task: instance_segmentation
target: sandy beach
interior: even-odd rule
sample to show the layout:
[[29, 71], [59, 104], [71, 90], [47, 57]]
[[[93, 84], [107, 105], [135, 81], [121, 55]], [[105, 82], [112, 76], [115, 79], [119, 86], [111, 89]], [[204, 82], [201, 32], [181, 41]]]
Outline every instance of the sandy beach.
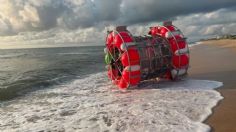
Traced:
[[203, 42], [203, 44], [192, 47], [191, 54], [191, 66], [189, 74], [191, 78], [204, 79], [214, 80], [223, 82], [225, 85], [217, 90], [223, 95], [224, 99], [220, 101], [218, 105], [213, 109], [213, 114], [204, 122], [212, 126], [212, 131], [221, 132], [232, 132], [236, 131], [236, 125], [235, 127], [236, 117], [236, 88], [236, 76], [235, 78], [236, 71], [236, 40], [214, 40], [208, 41]]

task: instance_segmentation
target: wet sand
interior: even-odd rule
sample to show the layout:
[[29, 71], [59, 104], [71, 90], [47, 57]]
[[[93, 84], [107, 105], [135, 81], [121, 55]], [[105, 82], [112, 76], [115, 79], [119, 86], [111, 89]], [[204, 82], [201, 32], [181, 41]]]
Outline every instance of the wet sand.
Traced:
[[205, 122], [212, 127], [212, 131], [219, 132], [236, 132], [236, 40], [218, 40], [214, 41], [207, 41], [203, 42], [203, 44], [195, 46], [191, 48], [191, 61], [190, 63], [191, 67], [189, 73], [190, 78], [213, 80], [224, 82], [224, 86], [218, 89], [218, 90], [222, 95], [225, 98], [219, 102], [218, 106], [214, 108], [213, 113]]

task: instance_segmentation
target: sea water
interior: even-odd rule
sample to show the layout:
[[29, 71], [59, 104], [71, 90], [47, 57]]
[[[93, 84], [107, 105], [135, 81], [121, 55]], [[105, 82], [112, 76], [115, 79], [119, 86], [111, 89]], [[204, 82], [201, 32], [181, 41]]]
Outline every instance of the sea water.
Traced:
[[223, 85], [221, 82], [210, 80], [196, 80], [188, 78], [176, 82], [165, 81], [157, 83], [152, 82], [148, 83], [144, 83], [139, 86], [125, 92], [120, 92], [107, 78], [104, 66], [103, 53], [103, 46], [90, 47], [53, 48], [35, 49], [0, 50], [0, 95], [1, 99], [0, 106], [0, 131], [6, 132], [13, 131], [66, 131], [70, 132], [79, 131], [118, 131], [131, 132], [135, 131], [140, 132], [146, 131], [177, 132], [188, 132], [209, 131], [210, 127], [202, 123], [211, 113], [212, 109], [222, 97], [215, 89]]
[[10, 49], [0, 50], [0, 101], [12, 99], [16, 97], [21, 96], [32, 91], [49, 88], [53, 86], [61, 84], [70, 81], [74, 79], [82, 78], [86, 75], [93, 73], [100, 72], [104, 70], [103, 52], [103, 46], [91, 46], [89, 47], [71, 47], [51, 48], [29, 49]]

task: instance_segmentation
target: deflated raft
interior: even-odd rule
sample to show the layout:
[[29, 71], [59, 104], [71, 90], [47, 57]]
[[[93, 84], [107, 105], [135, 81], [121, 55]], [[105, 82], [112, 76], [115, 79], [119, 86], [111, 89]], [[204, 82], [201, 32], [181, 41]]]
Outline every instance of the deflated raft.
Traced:
[[172, 80], [176, 80], [185, 77], [187, 73], [189, 65], [189, 50], [188, 45], [184, 36], [181, 31], [170, 22], [164, 22], [159, 25], [154, 27], [150, 27], [150, 30], [146, 36], [134, 36], [127, 30], [126, 26], [117, 26], [113, 31], [108, 31], [106, 41], [106, 48], [104, 49], [105, 55], [105, 61], [107, 65], [106, 67], [108, 71], [107, 73], [108, 77], [112, 80], [112, 83], [116, 85], [121, 89], [126, 89], [132, 86], [136, 86], [142, 81], [151, 79], [156, 78], [164, 78]]

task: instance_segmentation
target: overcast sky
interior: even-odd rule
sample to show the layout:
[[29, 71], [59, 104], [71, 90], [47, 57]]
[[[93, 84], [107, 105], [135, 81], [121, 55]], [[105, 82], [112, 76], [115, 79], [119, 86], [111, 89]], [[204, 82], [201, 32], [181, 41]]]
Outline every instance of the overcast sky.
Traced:
[[138, 34], [145, 34], [150, 26], [156, 25], [158, 22], [166, 20], [173, 20], [175, 25], [179, 27], [190, 40], [195, 40], [202, 37], [226, 34], [236, 34], [236, 0], [165, 0], [0, 0], [0, 44], [12, 43], [13, 44], [23, 43], [42, 44], [75, 43], [79, 44], [83, 42], [89, 42], [98, 44], [102, 44], [105, 31], [108, 28], [117, 25], [128, 25], [133, 33]]

